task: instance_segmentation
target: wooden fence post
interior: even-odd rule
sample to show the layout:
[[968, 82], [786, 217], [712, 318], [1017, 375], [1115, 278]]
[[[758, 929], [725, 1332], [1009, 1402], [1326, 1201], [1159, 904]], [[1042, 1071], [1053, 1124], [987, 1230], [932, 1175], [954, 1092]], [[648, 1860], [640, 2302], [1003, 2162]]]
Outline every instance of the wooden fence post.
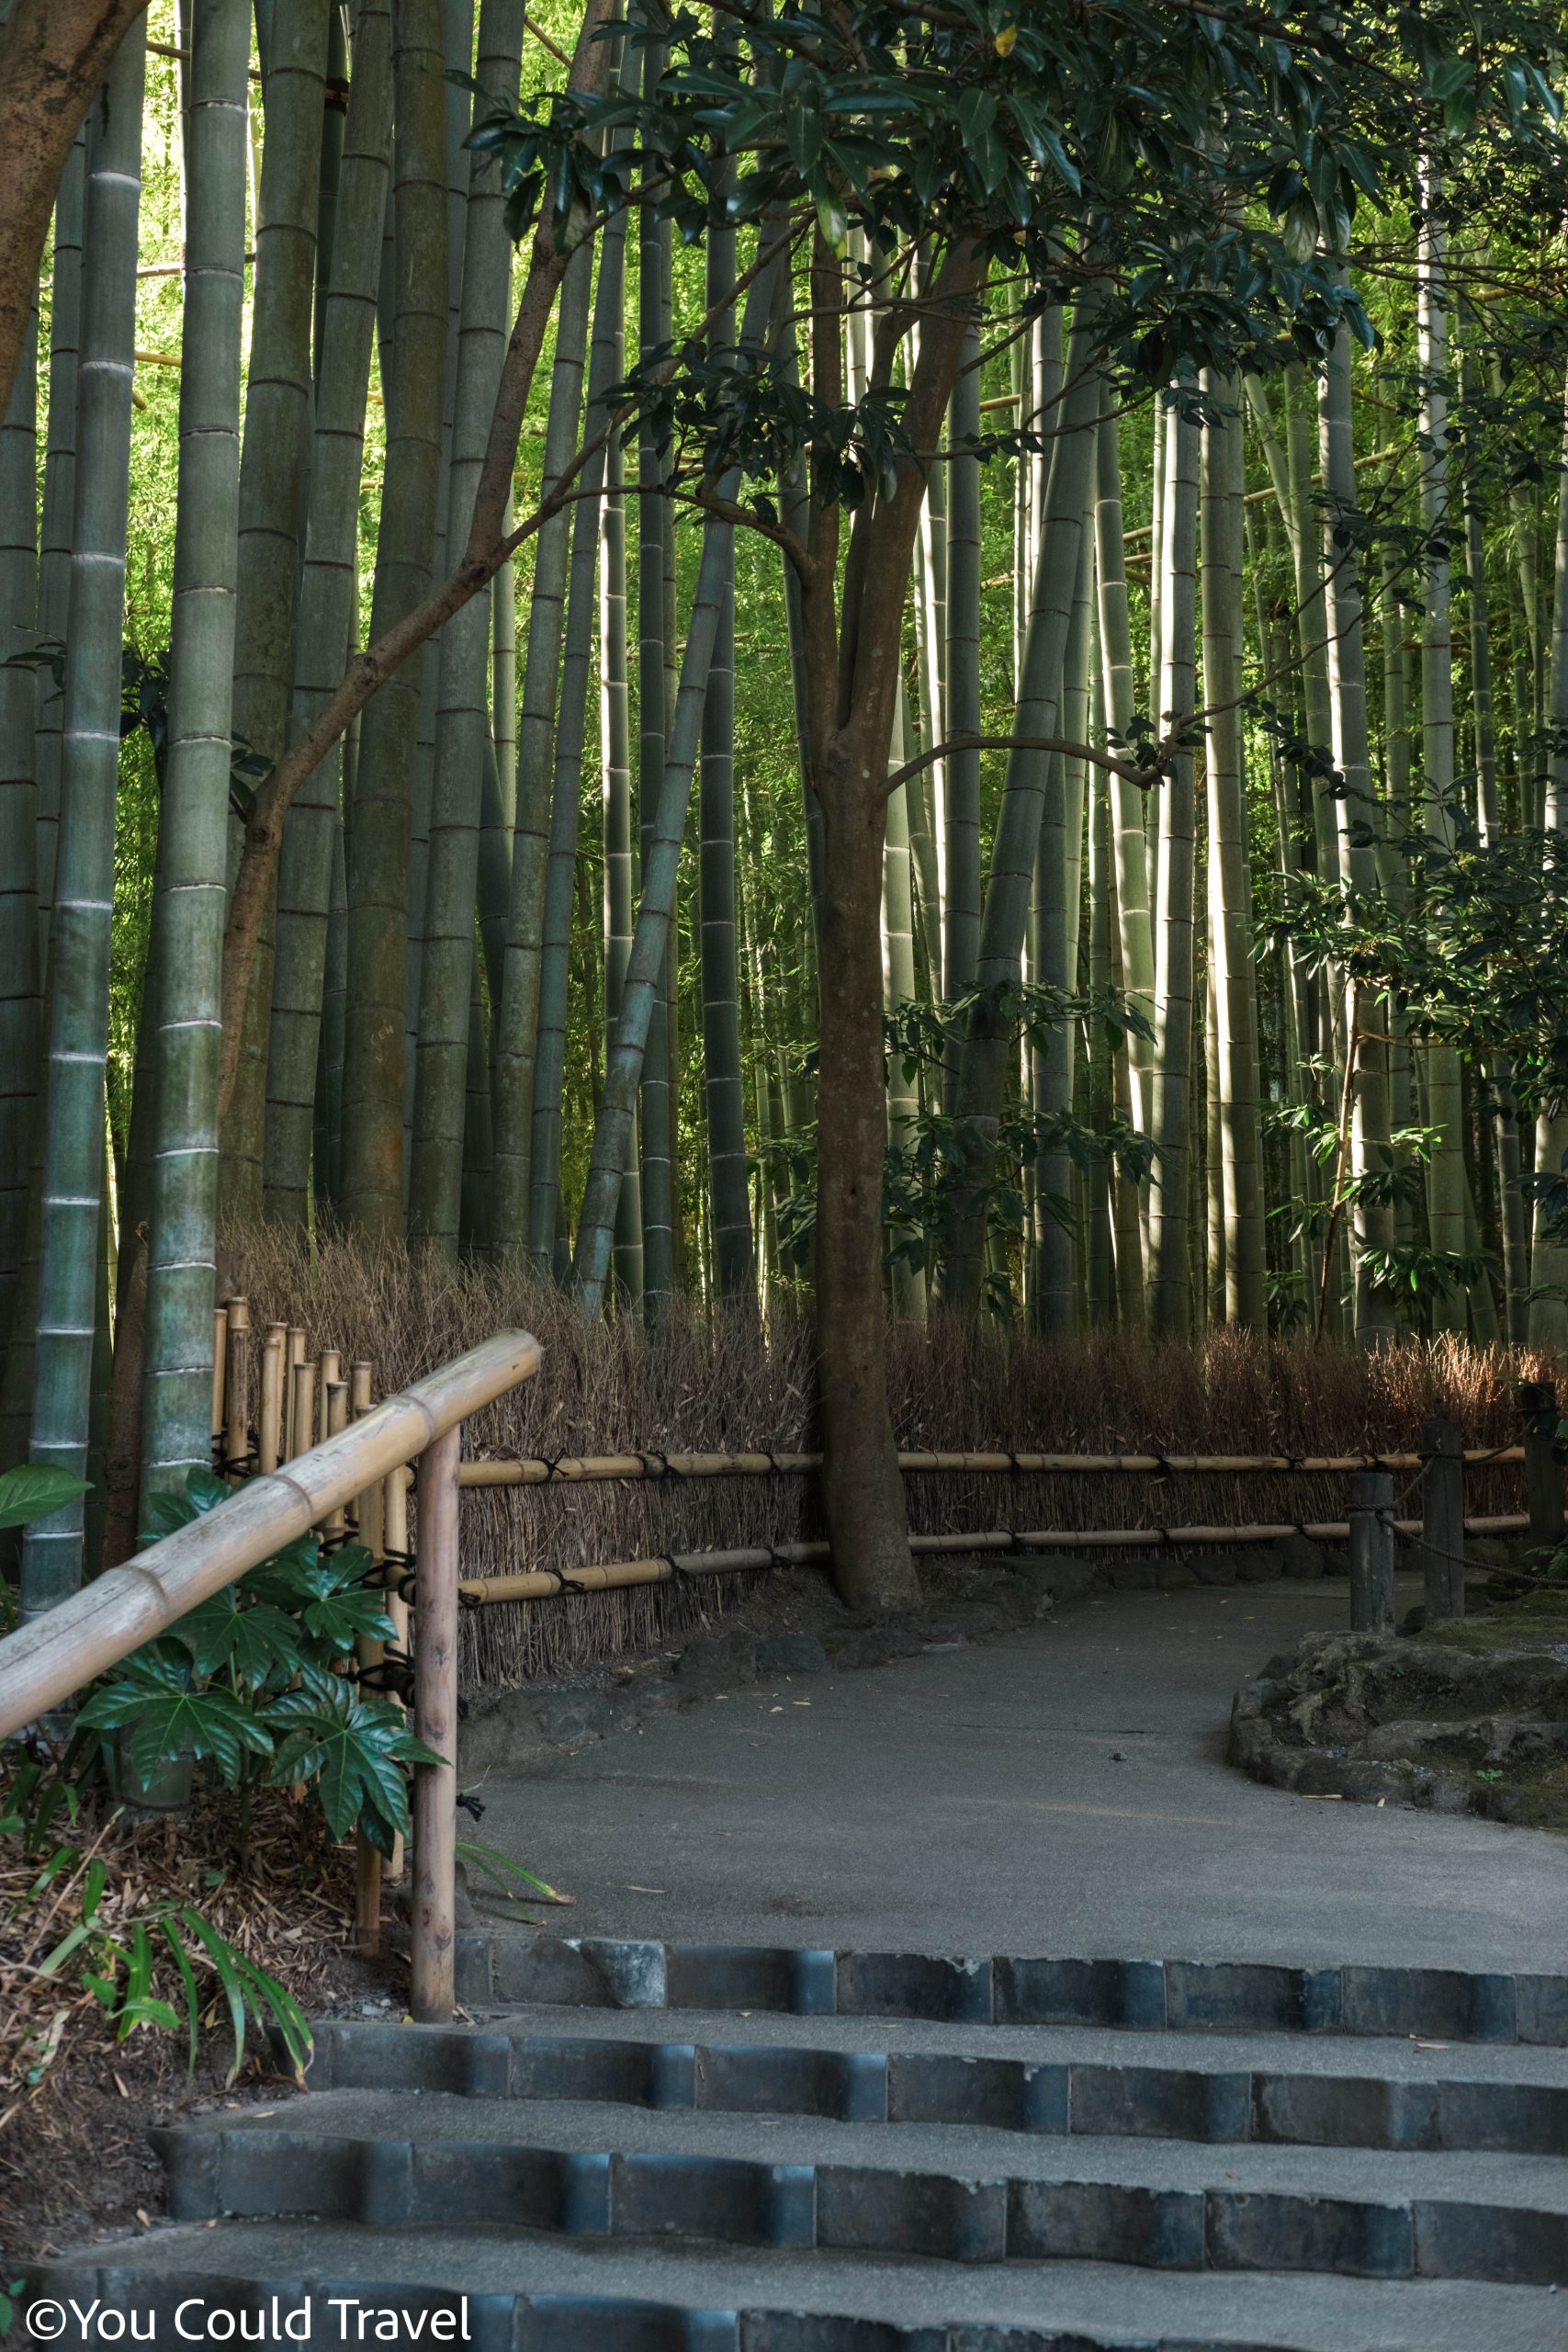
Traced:
[[1461, 1430], [1453, 1420], [1435, 1419], [1423, 1423], [1419, 1446], [1423, 1456], [1423, 1555], [1426, 1626], [1464, 1616], [1464, 1528], [1465, 1475]]
[[412, 2013], [416, 2023], [451, 2023], [455, 1998], [456, 1895], [456, 1796], [459, 1541], [457, 1470], [461, 1441], [460, 1424], [425, 1448], [419, 1464], [414, 1672], [415, 1735], [445, 1759], [438, 1765], [415, 1764], [412, 1810]]
[[1556, 1548], [1563, 1541], [1563, 1469], [1553, 1454], [1558, 1416], [1555, 1383], [1544, 1381], [1519, 1383], [1518, 1396], [1524, 1425], [1526, 1504], [1529, 1521], [1529, 1540], [1532, 1548]]
[[1349, 1501], [1348, 1508], [1352, 1631], [1391, 1633], [1393, 1627], [1393, 1477], [1386, 1470], [1355, 1473], [1348, 1477]]

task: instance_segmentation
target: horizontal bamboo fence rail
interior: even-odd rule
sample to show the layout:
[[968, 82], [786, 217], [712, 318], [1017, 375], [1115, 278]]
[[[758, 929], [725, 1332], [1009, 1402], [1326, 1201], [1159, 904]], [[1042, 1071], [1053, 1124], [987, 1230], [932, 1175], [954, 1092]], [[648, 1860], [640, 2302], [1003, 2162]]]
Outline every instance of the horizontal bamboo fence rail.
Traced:
[[[899, 1467], [906, 1474], [983, 1474], [1074, 1475], [1084, 1473], [1164, 1475], [1301, 1474], [1352, 1474], [1372, 1469], [1417, 1471], [1425, 1457], [1414, 1452], [1310, 1456], [906, 1451], [899, 1453]], [[491, 1456], [463, 1462], [458, 1483], [468, 1489], [633, 1479], [698, 1479], [813, 1474], [822, 1467], [820, 1453], [758, 1452], [682, 1453], [651, 1450], [597, 1456], [528, 1457]], [[1525, 1447], [1517, 1445], [1465, 1451], [1464, 1461], [1472, 1466], [1517, 1464], [1526, 1459]]]
[[[831, 1549], [826, 1542], [807, 1540], [773, 1545], [670, 1554], [623, 1562], [461, 1580], [459, 1589], [464, 1604], [472, 1607], [655, 1585], [691, 1577], [828, 1564]], [[957, 1533], [912, 1533], [909, 1549], [918, 1555], [1236, 1546], [1277, 1544], [1297, 1534], [1317, 1543], [1345, 1543], [1352, 1532], [1349, 1521], [1296, 1524], [1077, 1530], [996, 1530]], [[1483, 1537], [1526, 1532], [1529, 1523], [1525, 1514], [1467, 1517], [1464, 1532]], [[1411, 1543], [1419, 1542], [1425, 1530], [1422, 1521], [1391, 1521], [1394, 1532]]]
[[[326, 1412], [328, 1435], [311, 1444], [314, 1381], [295, 1381], [296, 1434], [305, 1439], [287, 1465], [250, 1476], [222, 1508], [178, 1530], [0, 1641], [0, 1738], [40, 1717], [203, 1601], [314, 1527], [342, 1531], [344, 1507], [369, 1497], [371, 1510], [394, 1509], [405, 1491], [402, 1466], [419, 1457], [420, 1544], [414, 1589], [419, 1631], [412, 1661], [415, 1734], [442, 1761], [414, 1767], [412, 1809], [412, 2008], [421, 2022], [450, 2022], [454, 2005], [458, 1589], [457, 1463], [463, 1420], [535, 1374], [542, 1353], [530, 1334], [506, 1330], [348, 1420], [349, 1383]], [[225, 1396], [214, 1382], [214, 1426], [225, 1425]], [[394, 1548], [383, 1530], [382, 1556]]]

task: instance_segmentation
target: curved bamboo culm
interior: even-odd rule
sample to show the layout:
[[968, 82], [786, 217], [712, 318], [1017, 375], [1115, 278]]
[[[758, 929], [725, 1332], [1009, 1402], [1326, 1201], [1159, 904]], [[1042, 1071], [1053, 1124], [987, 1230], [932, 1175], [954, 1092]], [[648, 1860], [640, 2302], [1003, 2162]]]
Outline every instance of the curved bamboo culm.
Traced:
[[[602, 446], [584, 464], [576, 485], [547, 865], [534, 1083], [528, 1245], [535, 1270], [547, 1278], [555, 1267], [561, 1204], [560, 1191], [570, 962], [590, 676], [595, 669], [598, 610], [596, 582], [606, 453]], [[624, 267], [627, 218], [624, 209], [606, 221], [601, 243], [589, 364], [585, 428], [591, 438], [606, 424], [605, 397], [617, 379], [622, 351]]]
[[[492, 600], [478, 596], [449, 620], [439, 639], [436, 735], [420, 988], [410, 1197], [410, 1232], [455, 1253], [458, 1246], [481, 810], [490, 734], [487, 671], [493, 616]], [[468, 193], [449, 493], [448, 542], [465, 547], [504, 355], [512, 250], [504, 223], [505, 190], [491, 158], [475, 152]], [[478, 78], [488, 103], [516, 103], [523, 17], [516, 0], [485, 0], [479, 15]]]
[[[334, 209], [331, 282], [320, 309], [321, 329], [309, 514], [299, 596], [289, 735], [297, 741], [316, 718], [342, 674], [344, 651], [355, 636], [360, 480], [389, 169], [391, 111], [391, 29], [388, 0], [362, 0], [355, 15], [353, 74]], [[342, 855], [340, 797], [345, 746], [338, 744], [311, 774], [288, 811], [279, 861], [276, 944], [268, 1051], [265, 1194], [266, 1214], [303, 1230], [308, 1221], [318, 1057], [325, 1012], [322, 1001], [334, 866]], [[333, 1189], [316, 1168], [317, 1197]]]
[[[412, 837], [423, 660], [411, 660], [388, 679], [366, 707], [347, 853], [349, 989], [344, 1079], [343, 1210], [349, 1226], [368, 1236], [400, 1237], [403, 1224], [404, 1080], [410, 938], [423, 922], [423, 906], [411, 905]], [[449, 239], [443, 19], [439, 0], [406, 0], [394, 16], [393, 214], [397, 297], [392, 367], [386, 385], [388, 428], [369, 637], [374, 643], [419, 604], [430, 588], [439, 512], [448, 317], [447, 286]]]
[[[1346, 1474], [1373, 1469], [1413, 1472], [1422, 1467], [1423, 1456], [1411, 1451], [1349, 1455], [1283, 1456], [903, 1451], [897, 1458], [905, 1474], [998, 1474], [1031, 1475], [1125, 1474], [1143, 1476], [1273, 1474], [1301, 1475]], [[673, 1480], [815, 1474], [823, 1464], [820, 1453], [757, 1451], [724, 1453], [649, 1452], [576, 1457], [488, 1457], [465, 1461], [458, 1475], [461, 1486], [479, 1488], [637, 1479]], [[1524, 1463], [1525, 1449], [1519, 1446], [1466, 1451], [1464, 1461], [1475, 1466], [1502, 1467]]]
[[[1029, 739], [1059, 731], [1069, 640], [1078, 596], [1092, 487], [1100, 387], [1089, 364], [1094, 329], [1092, 300], [1084, 299], [1075, 317], [1060, 437], [1054, 444], [1016, 712], [1019, 735]], [[1010, 1038], [1008, 1024], [981, 1000], [964, 1036], [954, 1101], [956, 1116], [972, 1124], [976, 1140], [960, 1210], [941, 1271], [942, 1303], [971, 1316], [980, 1304], [987, 1220], [986, 1201], [1008, 1077]], [[1025, 944], [1036, 858], [1054, 756], [1032, 747], [1010, 751], [984, 899], [975, 978], [983, 991], [996, 989], [1016, 978]]]
[[166, 763], [161, 796], [152, 954], [158, 977], [153, 1098], [161, 1112], [152, 1144], [141, 1454], [143, 1495], [164, 1489], [209, 1459], [208, 1361], [216, 1273], [219, 1153], [217, 1109], [236, 600], [241, 373], [246, 201], [246, 111], [251, 17], [244, 0], [209, 0], [195, 12], [188, 84], [186, 273]]
[[[141, 19], [124, 38], [90, 116], [76, 487], [62, 753], [62, 817], [51, 945], [54, 987], [51, 1013], [36, 1345], [29, 1450], [32, 1458], [85, 1476], [91, 1415], [105, 1166], [105, 1107], [130, 432], [145, 28]], [[22, 1611], [26, 1618], [48, 1610], [82, 1580], [85, 1513], [80, 1500], [28, 1529], [22, 1551]]]
[[[491, 1210], [491, 1247], [498, 1259], [526, 1246], [532, 1182], [533, 1107], [540, 999], [544, 910], [551, 814], [552, 748], [573, 507], [569, 503], [543, 524], [536, 537], [517, 744], [517, 778], [510, 901], [493, 1070], [494, 1170]], [[562, 279], [540, 483], [541, 499], [559, 481], [578, 446], [592, 285], [592, 249], [585, 243], [575, 254]]]
[[539, 1343], [525, 1331], [502, 1331], [391, 1397], [278, 1472], [253, 1478], [222, 1508], [170, 1535], [0, 1642], [0, 1739], [31, 1722], [193, 1608], [411, 1459], [476, 1411], [533, 1376], [542, 1361]]
[[[274, 0], [264, 83], [265, 129], [240, 488], [239, 560], [232, 723], [235, 739], [270, 764], [286, 748], [294, 672], [295, 616], [313, 390], [314, 288], [328, 38], [328, 11], [316, 0]], [[259, 1214], [263, 1196], [268, 1051], [274, 973], [275, 927], [270, 910], [260, 944], [243, 1024], [238, 1079], [222, 1125], [224, 1211]]]
[[[824, 1541], [802, 1541], [775, 1545], [667, 1555], [560, 1571], [534, 1571], [460, 1581], [458, 1593], [468, 1607], [561, 1598], [669, 1582], [681, 1577], [760, 1571], [781, 1566], [827, 1566], [831, 1547]], [[1320, 1522], [1095, 1530], [1002, 1530], [910, 1535], [911, 1551], [924, 1556], [1196, 1547], [1274, 1545], [1296, 1535], [1314, 1543], [1344, 1543], [1351, 1533], [1348, 1521]], [[1467, 1518], [1465, 1532], [1484, 1536], [1517, 1533], [1529, 1528], [1528, 1517], [1521, 1514]], [[1411, 1542], [1421, 1537], [1421, 1521], [1394, 1521], [1394, 1532]]]

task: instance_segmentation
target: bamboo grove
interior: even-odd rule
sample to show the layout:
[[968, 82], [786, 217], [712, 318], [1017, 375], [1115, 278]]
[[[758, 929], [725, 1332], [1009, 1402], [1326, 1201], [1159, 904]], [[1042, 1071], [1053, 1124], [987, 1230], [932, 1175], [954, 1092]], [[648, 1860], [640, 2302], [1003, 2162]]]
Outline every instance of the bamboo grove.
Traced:
[[792, 1305], [815, 1317], [829, 1523], [858, 1598], [887, 1599], [909, 1571], [882, 1370], [885, 1318], [989, 1317], [1061, 1335], [1106, 1324], [1193, 1341], [1219, 1323], [1382, 1344], [1416, 1330], [1568, 1344], [1568, 1053], [1556, 980], [1568, 812], [1568, 492], [1556, 22], [1529, 9], [1003, 0], [612, 10], [607, 0], [154, 0], [116, 48], [62, 171], [0, 441], [0, 1456], [96, 1466], [92, 1497], [28, 1532], [21, 1589], [35, 1611], [135, 1543], [139, 1502], [205, 1457], [219, 1237], [257, 1223], [530, 1264], [592, 1314], [657, 1317], [675, 1296], [745, 1317]]

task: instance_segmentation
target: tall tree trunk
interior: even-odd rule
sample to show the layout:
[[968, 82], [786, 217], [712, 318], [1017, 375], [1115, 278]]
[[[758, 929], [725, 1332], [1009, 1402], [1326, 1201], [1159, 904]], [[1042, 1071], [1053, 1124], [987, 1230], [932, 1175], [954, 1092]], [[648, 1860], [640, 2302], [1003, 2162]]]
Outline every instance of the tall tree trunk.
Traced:
[[[532, 1135], [546, 887], [552, 799], [552, 750], [573, 509], [569, 504], [545, 521], [536, 537], [519, 729], [516, 820], [513, 854], [512, 892], [498, 1031], [494, 1053], [492, 1250], [501, 1257], [527, 1246], [532, 1181]], [[592, 284], [592, 249], [584, 243], [574, 256], [561, 285], [541, 482], [541, 497], [559, 483], [578, 445]]]
[[[1158, 792], [1159, 847], [1156, 914], [1156, 1029], [1151, 1135], [1156, 1156], [1150, 1209], [1150, 1326], [1159, 1338], [1190, 1338], [1194, 1322], [1190, 1231], [1192, 1148], [1194, 799], [1193, 753], [1190, 741], [1177, 751]], [[1179, 732], [1194, 709], [1198, 433], [1174, 404], [1165, 411], [1167, 443], [1162, 594], [1165, 615], [1159, 707]]]
[[190, 57], [184, 344], [167, 738], [151, 961], [158, 978], [142, 1409], [141, 1493], [181, 1487], [186, 1471], [209, 1462], [218, 1194], [218, 1095], [238, 552], [241, 365], [246, 218], [245, 147], [250, 16], [245, 0], [196, 0]]
[[[476, 596], [453, 617], [438, 639], [438, 707], [419, 1011], [410, 1208], [410, 1233], [455, 1252], [460, 1235], [480, 816], [487, 757], [493, 757], [487, 692], [492, 616], [490, 599]], [[510, 290], [511, 248], [504, 220], [505, 191], [488, 157], [473, 154], [465, 235], [448, 501], [448, 539], [466, 545], [503, 360]], [[519, 81], [523, 27], [521, 0], [482, 0], [479, 31], [478, 81], [487, 102], [513, 103]]]
[[[438, 514], [446, 344], [448, 237], [443, 33], [440, 0], [398, 0], [394, 15], [394, 190], [398, 307], [370, 635], [374, 641], [417, 606], [429, 589]], [[354, 819], [348, 845], [349, 990], [344, 1066], [344, 1214], [349, 1224], [369, 1237], [400, 1235], [403, 1211], [404, 1070], [412, 830], [421, 665], [413, 661], [392, 674], [368, 707], [363, 722]]]
[[[907, 786], [901, 786], [888, 795], [883, 896], [885, 1008], [891, 1014], [915, 1002], [917, 994], [912, 877]], [[904, 1057], [895, 1049], [888, 1056], [887, 1099], [888, 1137], [893, 1150], [906, 1156], [912, 1152], [919, 1104], [918, 1080], [907, 1075]], [[891, 1301], [895, 1314], [906, 1321], [925, 1319], [927, 1290], [924, 1266], [899, 1257], [891, 1270]], [[895, 769], [906, 759], [908, 733], [906, 696], [901, 684], [890, 754]]]
[[[85, 1475], [91, 1418], [100, 1220], [105, 1212], [105, 1064], [107, 1053], [127, 526], [145, 32], [138, 23], [117, 51], [90, 119], [75, 510], [64, 729], [61, 843], [51, 939], [52, 981], [30, 1458]], [[78, 1587], [83, 1574], [84, 1513], [79, 1500], [27, 1529], [22, 1555], [21, 1608], [24, 1620], [41, 1613]]]
[[[356, 628], [360, 481], [383, 225], [386, 215], [392, 99], [390, 14], [387, 0], [362, 0], [355, 19], [354, 70], [334, 212], [333, 275], [321, 312], [309, 516], [299, 593], [289, 738], [296, 741], [314, 721], [336, 684]], [[303, 1231], [310, 1211], [313, 1126], [330, 894], [334, 856], [340, 854], [343, 751], [335, 746], [310, 776], [288, 814], [279, 868], [267, 1080], [265, 1204], [269, 1215]]]
[[1241, 711], [1243, 604], [1241, 502], [1244, 474], [1239, 379], [1206, 371], [1206, 389], [1224, 420], [1208, 426], [1203, 437], [1202, 556], [1203, 698], [1209, 714], [1207, 741], [1209, 958], [1215, 1005], [1215, 1057], [1210, 1068], [1210, 1086], [1218, 1097], [1224, 1227], [1224, 1311], [1227, 1322], [1258, 1333], [1267, 1329], [1257, 998], [1251, 946], [1249, 847]]
[[[314, 286], [329, 12], [316, 0], [276, 0], [265, 86], [265, 138], [240, 488], [240, 539], [233, 713], [234, 737], [265, 764], [283, 754], [288, 729], [300, 537], [310, 455], [314, 324]], [[261, 1210], [275, 932], [266, 926], [245, 1012], [238, 1078], [223, 1123], [223, 1196], [226, 1208], [251, 1216]]]

